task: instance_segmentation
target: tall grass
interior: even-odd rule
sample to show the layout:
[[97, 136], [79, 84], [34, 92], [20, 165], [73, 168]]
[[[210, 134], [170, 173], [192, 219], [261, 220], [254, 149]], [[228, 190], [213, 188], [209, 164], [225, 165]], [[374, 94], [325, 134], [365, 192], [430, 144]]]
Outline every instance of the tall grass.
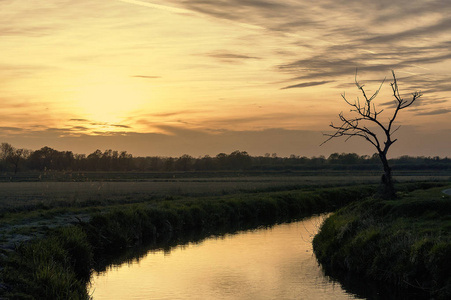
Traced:
[[89, 223], [82, 224], [86, 234], [96, 253], [103, 253], [150, 241], [156, 241], [161, 238], [183, 234], [194, 230], [206, 232], [225, 227], [235, 227], [246, 224], [266, 225], [303, 217], [313, 214], [332, 210], [373, 193], [376, 187], [368, 188], [353, 188], [334, 188], [317, 191], [300, 191], [265, 193], [238, 195], [204, 199], [193, 199], [173, 201], [165, 201], [155, 204], [122, 205], [116, 207], [108, 212], [95, 214]]
[[269, 224], [296, 219], [316, 213], [332, 210], [345, 204], [363, 198], [375, 191], [375, 187], [349, 187], [328, 189], [316, 191], [292, 191], [264, 193], [241, 194], [218, 197], [155, 202], [112, 206], [106, 210], [93, 214], [89, 222], [82, 222], [75, 226], [60, 228], [48, 232], [46, 237], [20, 246], [6, 259], [4, 268], [1, 272], [5, 296], [10, 298], [49, 299], [89, 299], [86, 287], [94, 261], [99, 261], [108, 254], [139, 244], [180, 238], [193, 232], [202, 232], [205, 236], [220, 228], [235, 228]]
[[319, 233], [313, 240], [314, 251], [326, 270], [333, 271], [339, 270], [389, 283], [394, 285], [417, 289], [436, 299], [450, 299], [451, 295], [451, 197], [441, 193], [442, 188], [410, 192], [408, 187], [399, 199], [387, 201], [370, 199], [360, 202], [355, 202], [340, 210], [325, 221]]
[[33, 241], [29, 243], [20, 245], [13, 254], [11, 254], [2, 273], [3, 280], [6, 284], [5, 297], [13, 299], [89, 299], [85, 286], [89, 279], [91, 272], [91, 266], [93, 262], [92, 248], [87, 241], [86, 233], [79, 227], [72, 226], [56, 230], [46, 238]]
[[[364, 186], [300, 190], [276, 192], [238, 194], [204, 198], [191, 198], [109, 206], [94, 213], [88, 221], [72, 226], [48, 231], [45, 237], [20, 246], [6, 257], [0, 256], [5, 267], [0, 270], [0, 288], [5, 297], [29, 299], [89, 299], [86, 285], [95, 262], [99, 261], [109, 254], [118, 252], [135, 245], [180, 239], [194, 232], [207, 236], [219, 228], [235, 230], [241, 227], [267, 225], [301, 218], [316, 213], [332, 211], [350, 203], [363, 199], [374, 193], [377, 186]], [[444, 251], [438, 244], [437, 253]]]

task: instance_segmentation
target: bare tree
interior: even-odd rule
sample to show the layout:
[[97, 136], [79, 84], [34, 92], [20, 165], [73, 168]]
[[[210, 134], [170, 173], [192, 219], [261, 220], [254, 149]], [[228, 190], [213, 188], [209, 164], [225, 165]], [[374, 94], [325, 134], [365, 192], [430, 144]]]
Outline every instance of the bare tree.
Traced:
[[353, 102], [348, 101], [344, 93], [342, 97], [351, 108], [350, 112], [353, 113], [353, 117], [347, 117], [341, 112], [339, 116], [342, 125], [335, 125], [331, 122], [330, 126], [336, 131], [332, 134], [323, 134], [329, 137], [321, 145], [334, 138], [345, 136], [347, 140], [353, 137], [361, 137], [373, 145], [376, 149], [384, 169], [384, 173], [382, 177], [383, 190], [382, 197], [387, 198], [395, 198], [395, 191], [392, 176], [392, 172], [387, 157], [388, 150], [397, 139], [393, 139], [393, 135], [401, 126], [394, 127], [394, 123], [399, 111], [412, 105], [418, 98], [422, 96], [422, 92], [413, 92], [410, 100], [404, 100], [401, 96], [399, 91], [398, 84], [394, 71], [392, 71], [393, 81], [390, 85], [392, 89], [394, 98], [394, 110], [392, 114], [388, 119], [388, 123], [384, 124], [380, 119], [380, 115], [384, 110], [377, 110], [376, 105], [372, 102], [379, 92], [385, 80], [381, 84], [377, 91], [369, 98], [364, 89], [364, 85], [359, 84], [356, 72], [355, 83], [357, 87], [363, 95], [364, 101], [362, 101], [358, 98]]

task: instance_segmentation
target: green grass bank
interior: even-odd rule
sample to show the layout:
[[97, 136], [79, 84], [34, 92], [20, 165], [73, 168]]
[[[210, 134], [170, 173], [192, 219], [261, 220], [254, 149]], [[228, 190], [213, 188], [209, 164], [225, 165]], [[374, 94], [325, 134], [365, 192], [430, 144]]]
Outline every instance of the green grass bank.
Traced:
[[318, 260], [323, 266], [327, 272], [335, 273], [340, 272], [359, 276], [391, 284], [400, 287], [411, 288], [431, 299], [451, 299], [451, 197], [442, 193], [443, 187], [411, 191], [404, 189], [396, 200], [380, 200], [369, 198], [363, 201], [354, 202], [339, 210], [326, 220], [313, 241], [313, 248]]
[[120, 252], [137, 245], [180, 239], [192, 232], [201, 232], [205, 237], [218, 232], [234, 231], [238, 229], [268, 225], [302, 218], [317, 213], [331, 211], [374, 193], [377, 188], [373, 186], [361, 186], [357, 187], [327, 188], [274, 192], [240, 194], [217, 197], [195, 198], [110, 206], [101, 208], [91, 216], [90, 220], [74, 225], [49, 229], [44, 236], [20, 245], [13, 251], [1, 253], [0, 296], [9, 299], [89, 299], [87, 288], [93, 266], [111, 253]]

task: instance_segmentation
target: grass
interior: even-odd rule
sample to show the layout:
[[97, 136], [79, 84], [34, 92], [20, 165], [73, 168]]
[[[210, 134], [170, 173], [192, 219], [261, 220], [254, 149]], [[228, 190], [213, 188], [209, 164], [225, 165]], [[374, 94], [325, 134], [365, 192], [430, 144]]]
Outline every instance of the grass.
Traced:
[[169, 235], [178, 235], [193, 231], [211, 232], [218, 228], [235, 227], [246, 224], [254, 224], [258, 225], [271, 224], [307, 216], [313, 213], [329, 211], [374, 192], [375, 188], [347, 187], [349, 188], [332, 188], [319, 191], [292, 191], [265, 193], [243, 194], [218, 197], [209, 197], [200, 199], [194, 198], [183, 199], [176, 201], [164, 201], [156, 203], [144, 203], [132, 205], [123, 205], [117, 206], [107, 212], [98, 213], [93, 215], [89, 223], [83, 224], [93, 246], [101, 253], [122, 248]]
[[[74, 203], [69, 200], [57, 202], [51, 199], [36, 206], [18, 205], [2, 211], [0, 220], [2, 239], [0, 253], [0, 297], [40, 299], [89, 299], [86, 288], [91, 269], [109, 254], [114, 254], [128, 248], [145, 243], [157, 243], [163, 241], [179, 241], [189, 235], [204, 236], [220, 231], [234, 231], [240, 228], [272, 224], [304, 217], [316, 213], [333, 211], [345, 205], [373, 194], [377, 189], [375, 185], [363, 184], [356, 186], [332, 187], [323, 187], [337, 184], [341, 179], [331, 183], [312, 184], [312, 181], [306, 181], [293, 186], [292, 182], [277, 181], [272, 185], [261, 178], [255, 182], [261, 184], [257, 189], [251, 186], [244, 190], [234, 185], [230, 192], [224, 192], [223, 180], [213, 179], [219, 184], [214, 186], [214, 192], [200, 189], [195, 193], [179, 191], [174, 195], [169, 195], [164, 191], [157, 197], [150, 196], [145, 188], [142, 193], [131, 188], [118, 190], [124, 198], [110, 199], [110, 193], [100, 192], [97, 196], [80, 203]], [[402, 184], [404, 193], [408, 194], [411, 190], [419, 187], [419, 183]], [[54, 192], [58, 196], [68, 192], [67, 187]], [[436, 186], [443, 183], [427, 183], [424, 187]], [[237, 179], [233, 178], [228, 181], [236, 185]], [[131, 181], [126, 184], [137, 187]], [[207, 183], [214, 183], [211, 178]], [[249, 179], [246, 184], [253, 183]]]
[[86, 234], [78, 227], [73, 226], [55, 230], [46, 239], [38, 239], [26, 244], [21, 244], [5, 263], [6, 267], [2, 271], [2, 278], [5, 283], [15, 283], [9, 286], [5, 296], [12, 299], [88, 299], [85, 286], [89, 279], [92, 261], [92, 250], [87, 241]]
[[205, 237], [219, 229], [234, 230], [240, 227], [258, 226], [296, 219], [320, 212], [330, 211], [375, 192], [375, 187], [364, 186], [308, 190], [241, 194], [200, 198], [189, 198], [174, 200], [115, 205], [91, 214], [89, 221], [81, 221], [74, 225], [63, 227], [49, 228], [39, 237], [27, 243], [23, 243], [13, 251], [4, 256], [2, 264], [6, 267], [0, 273], [3, 284], [5, 297], [15, 298], [60, 299], [89, 299], [86, 288], [91, 268], [109, 253], [119, 252], [132, 246], [147, 243], [156, 243], [162, 240], [177, 240], [193, 232], [202, 233]]
[[[53, 181], [44, 180], [5, 182], [0, 182], [0, 215], [6, 212], [28, 211], [61, 207], [87, 207], [142, 202], [167, 198], [218, 196], [230, 194], [258, 192], [265, 192], [323, 187], [363, 184], [377, 184], [381, 178], [379, 173], [373, 174], [353, 172], [328, 172], [324, 173], [298, 172], [265, 175], [260, 172], [260, 175], [232, 172], [205, 173], [199, 172], [195, 174], [191, 173], [104, 173], [99, 172], [72, 176], [73, 174], [54, 173], [57, 179]], [[450, 175], [440, 176], [428, 174], [404, 173], [396, 178], [403, 182], [425, 180], [448, 180]], [[32, 176], [38, 178], [37, 174], [24, 173], [19, 176]]]
[[444, 187], [411, 191], [406, 188], [398, 199], [384, 201], [371, 198], [361, 202], [355, 202], [341, 209], [326, 220], [317, 236], [313, 239], [313, 246], [319, 262], [329, 271], [335, 271], [339, 270], [399, 286], [417, 289], [436, 299], [449, 299], [451, 295], [451, 228], [451, 197], [441, 193]]

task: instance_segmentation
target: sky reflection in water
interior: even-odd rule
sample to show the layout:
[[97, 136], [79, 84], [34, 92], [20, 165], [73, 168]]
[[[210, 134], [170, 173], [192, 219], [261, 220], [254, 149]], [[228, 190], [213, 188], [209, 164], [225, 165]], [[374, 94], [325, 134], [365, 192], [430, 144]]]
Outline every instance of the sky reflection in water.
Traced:
[[94, 275], [92, 289], [94, 299], [241, 299], [356, 299], [353, 295], [349, 295], [341, 289], [340, 285], [329, 281], [318, 267], [312, 251], [311, 240], [319, 227], [322, 217], [314, 217], [301, 222], [278, 225], [269, 229], [262, 229], [216, 238], [211, 238], [197, 244], [174, 248], [169, 254], [162, 251], [153, 251], [139, 261], [112, 268], [106, 272]]

